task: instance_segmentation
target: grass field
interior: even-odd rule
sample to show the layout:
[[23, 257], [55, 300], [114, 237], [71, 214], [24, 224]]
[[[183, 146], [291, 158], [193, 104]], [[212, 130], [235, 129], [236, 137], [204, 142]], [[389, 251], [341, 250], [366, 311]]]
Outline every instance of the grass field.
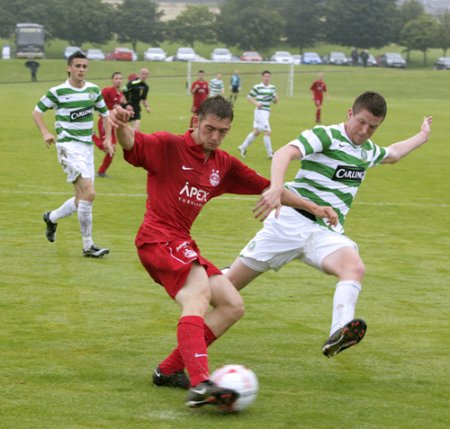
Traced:
[[[37, 83], [32, 84], [22, 61], [0, 61], [0, 234], [0, 429], [101, 429], [175, 428], [316, 429], [348, 428], [353, 429], [445, 429], [450, 421], [449, 312], [450, 183], [447, 173], [450, 162], [449, 73], [426, 70], [394, 70], [327, 67], [325, 74], [331, 97], [325, 101], [323, 120], [327, 123], [341, 122], [356, 95], [369, 88], [384, 93], [389, 105], [388, 117], [373, 139], [382, 146], [412, 135], [418, 130], [424, 115], [434, 115], [433, 132], [429, 143], [397, 165], [378, 167], [369, 173], [346, 224], [347, 234], [358, 243], [368, 270], [356, 314], [368, 322], [368, 332], [362, 344], [330, 360], [321, 355], [321, 346], [328, 336], [335, 280], [296, 262], [276, 274], [270, 272], [243, 291], [247, 309], [245, 317], [209, 350], [211, 369], [230, 363], [249, 365], [259, 377], [260, 393], [253, 406], [241, 414], [224, 416], [207, 409], [189, 411], [183, 404], [185, 392], [151, 386], [151, 371], [174, 346], [178, 310], [160, 287], [152, 282], [139, 263], [133, 242], [145, 208], [145, 173], [126, 164], [118, 154], [110, 169], [111, 179], [97, 179], [94, 215], [94, 239], [112, 252], [104, 261], [83, 259], [76, 215], [59, 223], [56, 243], [45, 240], [42, 213], [61, 204], [72, 192], [57, 162], [54, 148], [47, 150], [30, 116], [37, 99], [50, 87], [65, 80], [65, 63], [61, 60], [42, 60]], [[204, 255], [220, 266], [228, 265], [261, 225], [250, 216], [255, 197], [224, 196], [208, 204], [192, 229]], [[186, 64], [150, 64], [150, 102], [153, 112], [143, 118], [143, 131], [169, 130], [181, 134], [188, 125], [191, 99], [186, 93]], [[276, 149], [313, 124], [314, 110], [308, 88], [319, 69], [304, 67], [296, 68], [294, 97], [287, 97], [287, 68], [270, 66], [281, 100], [272, 112], [273, 144]], [[243, 96], [258, 79], [262, 66], [240, 66], [244, 90], [236, 106], [233, 128], [223, 147], [237, 156], [237, 147], [252, 128], [252, 107]], [[142, 64], [119, 64], [104, 62], [91, 64], [88, 78], [102, 86], [110, 85], [108, 76], [118, 68], [126, 75]], [[270, 171], [260, 138], [252, 145], [245, 162], [266, 176]], [[217, 65], [204, 64], [209, 79], [218, 69]], [[227, 81], [234, 65], [220, 66]], [[52, 111], [46, 115], [49, 125], [54, 121]], [[102, 154], [96, 151], [96, 161], [100, 163]]]

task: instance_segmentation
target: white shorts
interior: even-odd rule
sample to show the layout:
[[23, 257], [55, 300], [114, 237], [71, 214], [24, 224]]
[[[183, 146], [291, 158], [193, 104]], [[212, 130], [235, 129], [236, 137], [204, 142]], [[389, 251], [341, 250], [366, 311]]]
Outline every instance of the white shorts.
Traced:
[[270, 125], [269, 123], [270, 111], [258, 109], [255, 109], [254, 114], [254, 119], [253, 128], [262, 131], [262, 132], [271, 131]]
[[76, 142], [69, 142], [65, 143], [56, 143], [58, 160], [64, 171], [67, 176], [67, 182], [74, 183], [79, 176], [83, 178], [90, 178], [93, 182], [95, 177], [94, 156], [94, 145]]
[[273, 211], [264, 222], [264, 226], [242, 250], [240, 254], [241, 260], [248, 267], [258, 272], [264, 272], [270, 269], [277, 271], [284, 265], [295, 259], [300, 260], [311, 266], [323, 272], [322, 263], [324, 258], [339, 249], [345, 247], [351, 247], [358, 251], [357, 244], [345, 236], [330, 230], [305, 217], [292, 208], [283, 206], [278, 218], [275, 218]]

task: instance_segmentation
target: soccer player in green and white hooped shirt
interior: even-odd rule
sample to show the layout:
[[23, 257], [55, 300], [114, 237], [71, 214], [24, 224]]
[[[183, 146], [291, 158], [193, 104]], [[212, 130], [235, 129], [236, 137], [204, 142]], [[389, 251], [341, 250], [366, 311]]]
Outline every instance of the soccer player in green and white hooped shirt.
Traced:
[[215, 78], [211, 79], [209, 83], [209, 97], [213, 97], [217, 95], [224, 95], [224, 83], [222, 79], [222, 73], [218, 71]]
[[[52, 143], [56, 145], [58, 160], [67, 176], [67, 182], [74, 184], [75, 196], [64, 202], [59, 208], [44, 213], [43, 218], [46, 225], [46, 237], [51, 242], [55, 241], [58, 220], [77, 212], [83, 243], [83, 256], [88, 257], [100, 258], [109, 253], [109, 249], [96, 246], [92, 238], [92, 207], [95, 196], [94, 183], [94, 147], [92, 139], [94, 120], [94, 110], [98, 111], [103, 117], [108, 117], [108, 111], [99, 87], [85, 80], [88, 64], [86, 56], [79, 51], [69, 56], [67, 64], [68, 80], [61, 85], [51, 88], [38, 102], [32, 114], [33, 118], [41, 133], [45, 143], [49, 148]], [[55, 109], [55, 127], [57, 138], [47, 129], [44, 120], [44, 113], [50, 109]], [[111, 142], [111, 125], [104, 120], [106, 133], [104, 147], [111, 156], [114, 152]]]
[[[284, 187], [315, 203], [333, 207], [339, 218], [339, 225], [331, 227], [305, 211], [284, 207], [269, 216], [265, 221], [264, 226], [247, 245], [229, 269], [227, 275], [237, 289], [241, 289], [258, 276], [271, 269], [276, 271], [292, 260], [297, 259], [338, 278], [334, 296], [330, 336], [323, 346], [322, 351], [328, 358], [358, 343], [363, 337], [367, 328], [363, 319], [353, 319], [365, 269], [356, 244], [344, 235], [343, 225], [347, 214], [368, 169], [379, 164], [395, 163], [428, 141], [431, 130], [432, 117], [425, 117], [419, 132], [411, 137], [384, 148], [376, 145], [370, 139], [383, 121], [387, 112], [386, 102], [381, 95], [373, 92], [365, 92], [358, 97], [348, 112], [347, 122], [335, 125], [321, 126], [302, 132], [298, 138], [290, 142], [274, 154], [271, 169], [271, 184], [259, 203], [262, 207], [268, 205], [275, 206]], [[294, 180], [283, 185], [290, 161], [301, 160], [301, 166]]]
[[271, 159], [273, 154], [271, 142], [271, 130], [269, 120], [271, 108], [271, 103], [277, 103], [279, 99], [278, 98], [276, 87], [270, 83], [271, 75], [270, 71], [264, 70], [261, 75], [262, 77], [262, 82], [254, 86], [253, 87], [247, 97], [250, 102], [255, 105], [253, 129], [243, 142], [238, 148], [242, 157], [246, 156], [247, 150], [250, 145], [261, 132], [265, 133], [263, 139], [266, 152], [268, 158]]

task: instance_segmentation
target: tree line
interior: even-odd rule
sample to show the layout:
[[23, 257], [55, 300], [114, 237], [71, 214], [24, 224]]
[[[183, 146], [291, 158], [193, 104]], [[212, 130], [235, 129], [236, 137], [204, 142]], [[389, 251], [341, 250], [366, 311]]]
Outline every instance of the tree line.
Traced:
[[220, 4], [220, 13], [214, 13], [204, 4], [187, 5], [184, 11], [174, 19], [167, 21], [162, 20], [164, 14], [154, 0], [126, 0], [114, 6], [99, 0], [41, 0], [35, 3], [24, 0], [0, 0], [0, 37], [10, 38], [17, 22], [36, 22], [44, 25], [49, 38], [58, 38], [66, 41], [72, 45], [81, 46], [85, 43], [101, 45], [115, 38], [120, 42], [130, 42], [135, 50], [139, 42], [149, 45], [158, 45], [164, 41], [179, 42], [194, 47], [196, 41], [223, 44], [245, 50], [265, 50], [275, 47], [282, 41], [300, 53], [319, 42], [334, 44], [362, 49], [380, 48], [391, 43], [396, 43], [404, 47], [408, 55], [411, 50], [422, 51], [425, 64], [427, 49], [440, 48], [445, 56], [450, 45], [450, 14], [447, 10], [437, 16], [428, 15], [419, 0], [408, 0], [400, 5], [394, 0], [226, 0]]

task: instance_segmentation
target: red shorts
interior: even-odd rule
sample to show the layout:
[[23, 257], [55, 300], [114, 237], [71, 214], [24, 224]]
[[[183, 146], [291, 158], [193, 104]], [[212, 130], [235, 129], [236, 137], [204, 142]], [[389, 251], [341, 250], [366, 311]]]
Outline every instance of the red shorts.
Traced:
[[163, 286], [169, 295], [174, 299], [179, 290], [183, 287], [190, 272], [192, 262], [197, 262], [205, 268], [208, 278], [213, 275], [222, 274], [221, 270], [200, 255], [200, 251], [196, 244], [193, 240], [182, 240], [173, 242], [159, 243], [148, 243], [143, 245], [137, 249], [141, 262], [153, 280]]
[[[104, 146], [103, 144], [105, 137], [105, 131], [103, 125], [103, 117], [100, 117], [98, 122], [98, 126], [99, 136], [93, 135], [93, 140], [95, 144], [100, 150], [104, 150]], [[111, 135], [111, 142], [114, 146], [116, 143], [116, 138], [114, 130], [112, 130]]]
[[313, 100], [316, 106], [321, 106], [323, 102], [323, 97], [314, 97]]

